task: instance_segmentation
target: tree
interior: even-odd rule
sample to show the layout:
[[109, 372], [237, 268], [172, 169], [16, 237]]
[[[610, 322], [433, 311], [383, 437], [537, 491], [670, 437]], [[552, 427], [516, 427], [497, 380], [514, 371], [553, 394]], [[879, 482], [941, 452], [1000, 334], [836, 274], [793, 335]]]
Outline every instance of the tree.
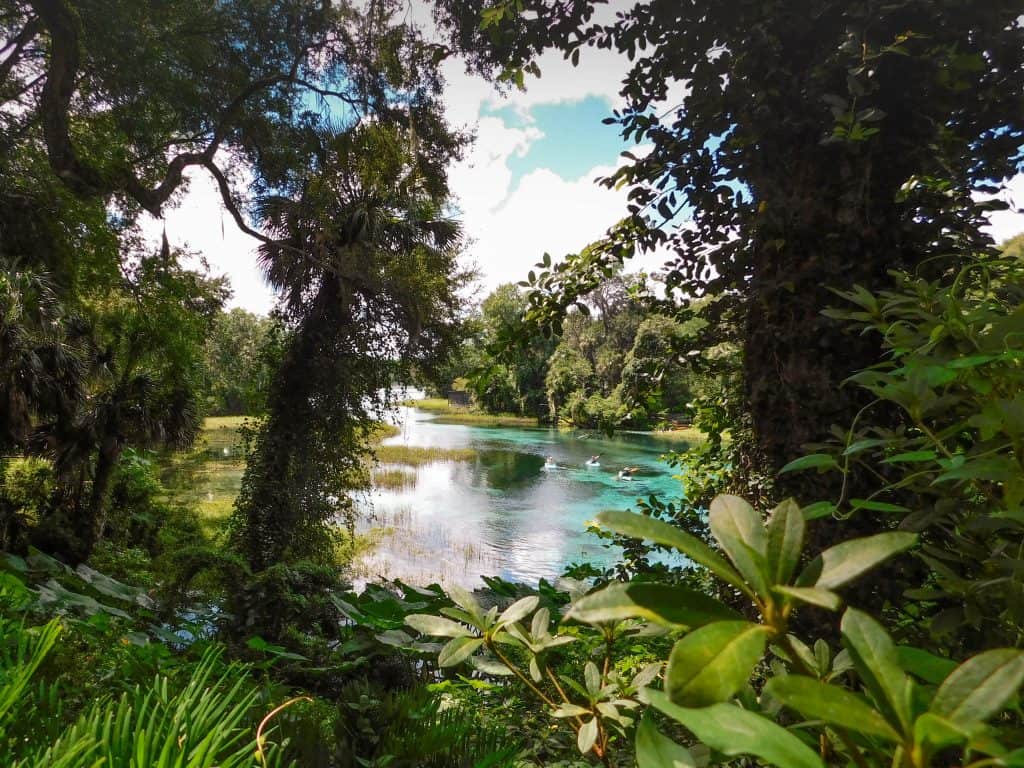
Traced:
[[62, 410], [35, 426], [32, 438], [34, 449], [52, 458], [58, 482], [53, 499], [36, 536], [38, 542], [76, 562], [86, 559], [105, 532], [108, 493], [120, 458], [129, 445], [183, 447], [191, 443], [198, 429], [203, 342], [228, 292], [223, 282], [183, 268], [165, 241], [159, 254], [141, 257], [125, 277], [120, 291], [96, 299], [87, 306], [88, 337], [84, 340], [83, 394], [73, 411]]
[[280, 356], [279, 343], [280, 334], [272, 320], [237, 307], [218, 315], [205, 345], [206, 410], [213, 415], [245, 415], [261, 413], [265, 407], [266, 393]]
[[[864, 401], [860, 393], [838, 386], [848, 375], [880, 358], [878, 339], [849, 337], [820, 311], [835, 300], [829, 288], [885, 287], [891, 268], [941, 272], [972, 252], [991, 248], [982, 213], [1001, 204], [975, 202], [971, 195], [1021, 170], [1024, 139], [1024, 29], [1016, 0], [969, 4], [948, 0], [906, 0], [885, 4], [812, 0], [783, 4], [659, 0], [636, 5], [605, 24], [590, 24], [596, 3], [585, 0], [502, 2], [486, 8], [446, 0], [440, 4], [441, 24], [452, 31], [453, 44], [472, 57], [478, 69], [519, 81], [538, 51], [557, 46], [575, 61], [582, 47], [614, 48], [634, 60], [621, 91], [626, 106], [609, 118], [629, 141], [651, 146], [642, 156], [631, 154], [605, 184], [630, 187], [627, 216], [603, 241], [537, 276], [533, 319], [549, 324], [639, 249], [671, 248], [667, 288], [683, 295], [735, 297], [743, 312], [740, 334], [745, 370], [745, 401], [752, 418], [754, 449], [773, 472], [803, 453], [806, 444], [824, 437], [832, 423], [847, 424]], [[784, 492], [821, 498], [832, 479], [783, 477]]]
[[[506, 364], [488, 358], [474, 376], [473, 387], [478, 402], [487, 410], [493, 412], [508, 412], [533, 415], [543, 419], [546, 415], [547, 401], [545, 386], [548, 360], [557, 343], [552, 338], [537, 335], [533, 337], [523, 346], [513, 362]], [[518, 334], [523, 328], [524, 316], [528, 306], [524, 293], [515, 284], [507, 283], [499, 286], [480, 303], [485, 349], [501, 344], [501, 339], [507, 334]]]
[[[402, 119], [428, 141], [437, 126], [421, 122], [417, 102], [403, 97], [433, 79], [434, 48], [421, 44], [413, 30], [390, 25], [401, 34], [385, 34], [398, 4], [389, 0], [359, 10], [350, 2], [312, 4], [295, 0], [230, 0], [216, 4], [180, 0], [154, 5], [125, 0], [3, 0], [0, 31], [10, 43], [0, 64], [4, 148], [40, 145], [55, 176], [82, 199], [116, 197], [130, 210], [144, 209], [157, 216], [183, 185], [187, 169], [202, 168], [216, 179], [224, 204], [241, 228], [263, 239], [248, 226], [233, 168], [244, 167], [254, 193], [300, 185], [319, 152], [319, 135], [335, 125], [383, 115]], [[380, 66], [391, 55], [404, 66]]]
[[574, 392], [588, 389], [593, 376], [593, 369], [585, 357], [577, 350], [565, 345], [560, 345], [551, 356], [545, 381], [550, 413], [554, 419], [558, 417], [562, 408]]
[[273, 198], [262, 207], [265, 224], [279, 240], [261, 247], [260, 257], [269, 281], [282, 293], [281, 309], [292, 335], [268, 394], [267, 415], [256, 437], [233, 516], [232, 543], [256, 573], [279, 563], [304, 559], [331, 560], [330, 528], [347, 509], [347, 494], [358, 482], [366, 449], [366, 435], [388, 400], [393, 383], [407, 380], [413, 370], [429, 371], [457, 342], [460, 230], [442, 214], [446, 191], [443, 165], [433, 165], [430, 145], [416, 145], [408, 131], [398, 126], [380, 123], [358, 127], [336, 138], [322, 169], [299, 199]]
[[686, 410], [691, 396], [690, 386], [679, 358], [681, 352], [687, 345], [690, 336], [683, 324], [671, 318], [655, 315], [644, 320], [637, 331], [633, 345], [626, 356], [622, 372], [619, 392], [621, 400], [634, 408], [641, 407], [652, 416], [667, 411], [678, 413]]

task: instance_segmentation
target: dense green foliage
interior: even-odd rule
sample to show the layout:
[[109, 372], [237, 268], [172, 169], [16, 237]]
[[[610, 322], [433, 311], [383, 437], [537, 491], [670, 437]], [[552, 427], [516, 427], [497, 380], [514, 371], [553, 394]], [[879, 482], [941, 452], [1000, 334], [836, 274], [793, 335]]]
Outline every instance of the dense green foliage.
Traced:
[[[998, 251], [983, 228], [999, 181], [1024, 170], [1024, 24], [1019, 1], [644, 2], [595, 24], [597, 0], [438, 0], [432, 5], [445, 45], [424, 38], [400, 2], [0, 0], [0, 764], [16, 766], [304, 766], [351, 768], [775, 765], [915, 768], [1024, 765], [1024, 570], [1024, 274], [1019, 236]], [[344, 571], [355, 548], [353, 495], [367, 485], [369, 450], [396, 383], [467, 386], [482, 409], [601, 429], [691, 421], [709, 437], [700, 447], [669, 458], [682, 474], [682, 499], [644, 498], [635, 512], [605, 511], [593, 528], [622, 554], [613, 568], [577, 563], [559, 584], [517, 585], [489, 577], [480, 593], [392, 582], [350, 589]], [[459, 223], [452, 219], [447, 173], [468, 139], [444, 120], [440, 61], [459, 52], [478, 73], [521, 86], [549, 48], [577, 61], [583, 47], [615, 49], [632, 60], [612, 122], [638, 146], [603, 183], [628, 190], [629, 205], [604, 238], [556, 265], [546, 254], [520, 286], [502, 285], [466, 317]], [[279, 301], [271, 320], [224, 309], [228, 285], [186, 265], [189, 255], [144, 240], [141, 213], [160, 214], [186, 188], [189, 170], [210, 174], [234, 223], [260, 241], [259, 262]], [[229, 521], [208, 518], [163, 483], [162, 464], [204, 461], [202, 448], [184, 457], [205, 413], [249, 415], [236, 472], [245, 474]], [[622, 271], [631, 255], [659, 247], [672, 253], [660, 287]]]
[[210, 415], [246, 415], [262, 413], [265, 409], [267, 392], [286, 340], [286, 333], [282, 324], [239, 308], [235, 308], [218, 315], [206, 340], [204, 360], [205, 374], [204, 411]]
[[[557, 324], [570, 304], [602, 282], [638, 250], [670, 249], [667, 280], [680, 298], [714, 295], [730, 299], [708, 305], [708, 321], [743, 349], [742, 410], [750, 422], [749, 460], [773, 473], [803, 452], [803, 444], [826, 437], [831, 424], [849, 421], [866, 402], [859, 390], [839, 386], [849, 375], [876, 362], [881, 352], [876, 338], [846, 336], [839, 324], [819, 311], [833, 301], [829, 287], [886, 289], [889, 269], [928, 269], [934, 256], [967, 258], [992, 244], [982, 230], [984, 211], [1007, 207], [1006, 201], [971, 197], [1021, 170], [1024, 33], [1016, 0], [980, 4], [907, 0], [884, 4], [808, 0], [787, 4], [735, 2], [638, 3], [603, 23], [594, 23], [593, 0], [507, 0], [487, 6], [444, 0], [438, 15], [479, 70], [522, 82], [539, 52], [554, 47], [576, 61], [585, 47], [613, 49], [629, 56], [633, 64], [622, 84], [623, 107], [608, 118], [631, 144], [650, 145], [650, 151], [629, 154], [605, 184], [629, 189], [629, 209], [605, 239], [555, 266], [542, 262], [535, 276], [530, 326]], [[780, 484], [800, 497], [838, 489], [831, 477], [781, 477]], [[674, 84], [686, 85], [677, 103], [664, 103]]]
[[707, 322], [694, 317], [684, 320], [647, 314], [643, 300], [648, 296], [648, 280], [643, 274], [611, 277], [584, 297], [565, 317], [558, 337], [540, 335], [518, 348], [512, 360], [501, 354], [502, 339], [526, 333], [524, 321], [530, 302], [520, 287], [508, 284], [497, 287], [480, 305], [479, 313], [464, 320], [469, 335], [433, 386], [443, 392], [463, 380], [478, 407], [486, 412], [520, 414], [552, 422], [590, 428], [613, 429], [620, 426], [646, 427], [671, 421], [688, 421], [693, 417], [692, 402], [698, 394], [719, 386], [717, 379], [683, 354], [691, 348], [696, 334]]

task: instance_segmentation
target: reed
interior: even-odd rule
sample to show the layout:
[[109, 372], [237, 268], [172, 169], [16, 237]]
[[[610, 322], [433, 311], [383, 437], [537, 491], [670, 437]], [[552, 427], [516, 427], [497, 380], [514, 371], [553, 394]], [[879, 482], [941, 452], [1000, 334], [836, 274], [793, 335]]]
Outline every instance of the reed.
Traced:
[[405, 467], [388, 467], [378, 469], [373, 472], [372, 479], [373, 486], [378, 489], [403, 490], [416, 486], [416, 473]]

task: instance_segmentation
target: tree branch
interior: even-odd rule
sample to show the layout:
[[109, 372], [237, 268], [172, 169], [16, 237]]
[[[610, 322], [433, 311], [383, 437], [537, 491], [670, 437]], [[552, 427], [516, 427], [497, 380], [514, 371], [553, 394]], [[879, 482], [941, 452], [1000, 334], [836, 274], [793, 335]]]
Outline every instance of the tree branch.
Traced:
[[28, 44], [42, 30], [42, 24], [37, 17], [32, 17], [20, 33], [4, 47], [4, 51], [13, 44], [14, 49], [7, 58], [0, 62], [0, 83], [6, 80], [10, 73], [21, 59], [21, 55], [24, 49]]
[[[238, 113], [250, 98], [261, 91], [283, 83], [294, 83], [312, 89], [312, 84], [298, 78], [298, 70], [310, 47], [303, 48], [296, 56], [288, 72], [273, 75], [253, 81], [234, 97], [223, 112], [203, 150], [178, 154], [168, 164], [163, 180], [154, 188], [147, 187], [128, 166], [103, 173], [79, 157], [70, 139], [69, 112], [80, 64], [81, 22], [69, 0], [31, 0], [31, 4], [51, 37], [50, 56], [40, 102], [43, 131], [50, 165], [66, 185], [79, 195], [104, 195], [123, 190], [150, 213], [159, 218], [163, 205], [181, 184], [185, 169], [191, 166], [202, 166], [214, 170], [212, 159], [226, 138]], [[227, 195], [224, 202], [243, 231], [266, 242], [282, 245], [257, 233], [246, 225]], [[322, 94], [344, 98], [342, 94], [322, 89]], [[227, 183], [217, 168], [218, 185]]]

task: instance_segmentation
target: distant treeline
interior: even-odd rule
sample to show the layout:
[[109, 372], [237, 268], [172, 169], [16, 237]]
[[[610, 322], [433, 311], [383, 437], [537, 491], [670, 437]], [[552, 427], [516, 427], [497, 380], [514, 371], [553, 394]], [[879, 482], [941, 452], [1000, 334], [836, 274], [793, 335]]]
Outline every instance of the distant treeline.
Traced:
[[252, 313], [240, 308], [220, 312], [216, 317], [204, 347], [203, 409], [206, 415], [247, 415], [261, 412], [265, 409], [267, 389], [281, 357], [285, 342], [286, 332], [283, 325], [274, 319]]
[[[429, 386], [442, 397], [452, 390], [467, 390], [476, 406], [487, 412], [534, 416], [543, 420], [599, 429], [622, 425], [645, 427], [668, 421], [689, 422], [694, 397], [720, 388], [721, 373], [710, 370], [705, 355], [699, 359], [684, 352], [697, 346], [697, 339], [707, 323], [691, 316], [687, 310], [679, 310], [672, 316], [650, 314], [642, 300], [650, 291], [649, 278], [641, 273], [609, 278], [564, 319], [561, 336], [535, 336], [512, 352], [495, 356], [490, 352], [503, 336], [515, 336], [529, 307], [526, 293], [513, 284], [501, 285], [485, 298], [466, 324], [466, 339], [456, 356]], [[714, 350], [719, 358], [728, 357], [728, 350]]]

